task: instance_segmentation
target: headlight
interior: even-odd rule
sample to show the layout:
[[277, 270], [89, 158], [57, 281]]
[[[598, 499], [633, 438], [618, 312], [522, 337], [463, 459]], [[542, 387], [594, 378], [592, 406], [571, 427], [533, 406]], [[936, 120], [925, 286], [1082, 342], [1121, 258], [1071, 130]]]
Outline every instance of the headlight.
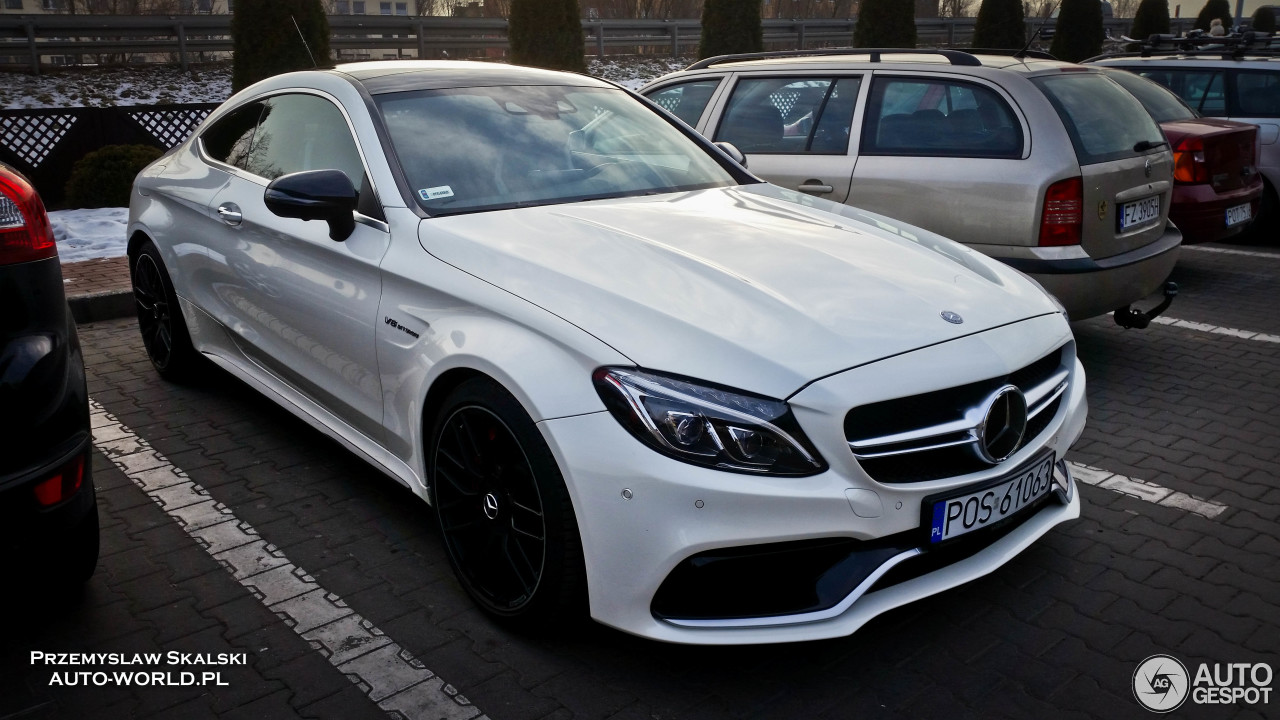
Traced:
[[609, 411], [637, 439], [661, 453], [688, 463], [730, 471], [788, 476], [812, 475], [825, 470], [827, 466], [808, 442], [786, 403], [706, 386], [634, 369], [600, 368], [592, 375], [595, 387]]

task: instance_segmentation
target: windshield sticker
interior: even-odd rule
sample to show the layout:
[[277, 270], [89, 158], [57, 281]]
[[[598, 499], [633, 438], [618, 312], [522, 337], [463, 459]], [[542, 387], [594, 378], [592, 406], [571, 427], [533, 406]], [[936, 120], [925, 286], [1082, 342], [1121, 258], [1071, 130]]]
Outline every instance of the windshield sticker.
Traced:
[[446, 185], [423, 189], [418, 190], [419, 196], [425, 201], [435, 200], [453, 197], [454, 193], [450, 186]]

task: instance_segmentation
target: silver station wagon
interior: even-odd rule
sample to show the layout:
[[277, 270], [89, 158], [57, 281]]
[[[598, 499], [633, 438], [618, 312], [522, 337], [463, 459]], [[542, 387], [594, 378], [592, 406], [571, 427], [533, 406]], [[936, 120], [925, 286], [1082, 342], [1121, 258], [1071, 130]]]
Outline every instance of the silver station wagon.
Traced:
[[1098, 70], [1055, 60], [1041, 53], [1006, 55], [945, 50], [781, 52], [709, 58], [645, 86], [640, 92], [711, 139], [735, 146], [757, 176], [788, 188], [885, 215], [945, 235], [1030, 275], [1060, 300], [1073, 320], [1116, 311], [1117, 323], [1140, 327], [1154, 314], [1129, 309], [1131, 304], [1160, 289], [1178, 258], [1182, 234], [1167, 221], [1173, 181], [1173, 158], [1159, 127], [1132, 96]]

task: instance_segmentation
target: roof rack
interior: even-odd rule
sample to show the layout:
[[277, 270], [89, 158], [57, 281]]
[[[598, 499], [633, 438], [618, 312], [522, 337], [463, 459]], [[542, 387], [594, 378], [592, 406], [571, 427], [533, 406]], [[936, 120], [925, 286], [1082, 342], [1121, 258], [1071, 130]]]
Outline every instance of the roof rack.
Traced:
[[1026, 58], [1045, 60], [1059, 60], [1049, 52], [1026, 49], [974, 48], [968, 48], [964, 51], [976, 55], [978, 54], [1002, 56], [1007, 56], [1021, 59]]
[[807, 57], [829, 55], [871, 55], [871, 62], [880, 62], [881, 55], [892, 54], [935, 54], [947, 58], [952, 66], [981, 66], [980, 61], [968, 52], [956, 50], [923, 48], [919, 49], [889, 48], [828, 48], [823, 49], [776, 51], [723, 55], [700, 60], [688, 66], [685, 70], [697, 70], [724, 63], [752, 60], [797, 57]]
[[1227, 60], [1238, 60], [1245, 56], [1280, 57], [1280, 39], [1268, 33], [1250, 31], [1224, 36], [1211, 36], [1200, 30], [1194, 30], [1181, 37], [1169, 34], [1154, 34], [1149, 36], [1138, 51], [1103, 54], [1083, 62], [1106, 58], [1129, 57], [1150, 57], [1154, 55], [1175, 54], [1193, 56], [1212, 56]]

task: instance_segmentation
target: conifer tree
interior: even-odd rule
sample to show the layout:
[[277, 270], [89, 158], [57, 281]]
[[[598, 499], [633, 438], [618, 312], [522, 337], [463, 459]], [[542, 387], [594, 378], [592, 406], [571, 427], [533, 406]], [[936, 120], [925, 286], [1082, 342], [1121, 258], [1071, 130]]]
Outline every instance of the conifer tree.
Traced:
[[1197, 16], [1194, 27], [1208, 32], [1213, 19], [1221, 19], [1225, 29], [1229, 29], [1233, 23], [1232, 18], [1234, 17], [1228, 0], [1208, 0]]
[[1171, 29], [1168, 0], [1141, 0], [1135, 14], [1131, 32], [1131, 36], [1136, 40], [1145, 41], [1151, 34], [1168, 34]]
[[1001, 49], [1021, 49], [1026, 43], [1026, 33], [1022, 0], [982, 0], [977, 16], [972, 46], [976, 48]]
[[232, 88], [237, 91], [259, 80], [282, 73], [330, 65], [329, 26], [320, 0], [238, 0], [231, 23], [231, 34], [234, 48]]
[[738, 53], [758, 52], [763, 50], [763, 30], [761, 16], [761, 0], [705, 0], [701, 23], [702, 28], [699, 49], [699, 58]]
[[509, 33], [511, 61], [516, 64], [574, 72], [585, 72], [584, 41], [578, 0], [512, 0], [509, 17]]
[[1276, 19], [1274, 11], [1270, 8], [1266, 6], [1261, 6], [1256, 10], [1251, 19], [1251, 26], [1254, 30], [1262, 32], [1274, 33], [1276, 29]]
[[853, 36], [854, 47], [911, 48], [916, 47], [916, 30], [914, 20], [914, 0], [863, 0], [859, 13]]
[[1050, 52], [1059, 59], [1069, 62], [1079, 62], [1087, 58], [1100, 54], [1104, 35], [1100, 0], [1062, 0]]

